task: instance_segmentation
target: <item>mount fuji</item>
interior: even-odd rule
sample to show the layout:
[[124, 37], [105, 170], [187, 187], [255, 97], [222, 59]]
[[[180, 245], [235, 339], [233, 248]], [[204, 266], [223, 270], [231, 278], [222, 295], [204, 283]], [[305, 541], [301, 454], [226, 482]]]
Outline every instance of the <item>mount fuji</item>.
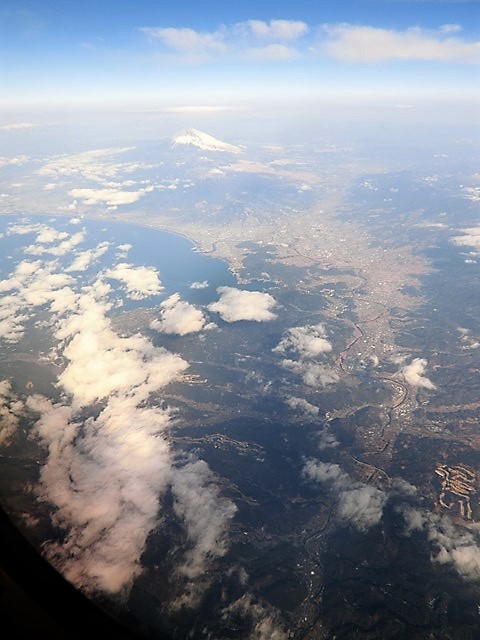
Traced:
[[193, 146], [205, 151], [225, 152], [237, 154], [241, 153], [242, 149], [240, 147], [221, 141], [210, 135], [193, 128], [189, 128], [183, 130], [172, 138], [172, 144], [174, 147], [178, 145], [188, 145]]

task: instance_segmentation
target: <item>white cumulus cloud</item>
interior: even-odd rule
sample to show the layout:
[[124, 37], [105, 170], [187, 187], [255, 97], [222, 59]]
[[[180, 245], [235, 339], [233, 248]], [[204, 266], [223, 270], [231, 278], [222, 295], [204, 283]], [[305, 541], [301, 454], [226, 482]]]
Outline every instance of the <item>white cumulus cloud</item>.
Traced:
[[51, 311], [56, 312], [66, 308], [75, 299], [75, 295], [70, 286], [74, 282], [70, 275], [62, 273], [55, 273], [56, 264], [52, 262], [44, 265], [39, 261], [30, 262], [24, 260], [19, 263], [9, 277], [0, 281], [0, 338], [9, 343], [16, 343], [21, 339], [24, 333], [24, 325], [35, 307], [49, 304]]
[[36, 126], [34, 123], [26, 122], [20, 122], [16, 123], [9, 123], [0, 125], [0, 131], [8, 131], [6, 132], [21, 130], [26, 130], [34, 128]]
[[[98, 281], [71, 300], [56, 319], [55, 337], [59, 342], [57, 349], [67, 364], [56, 380], [62, 395], [61, 402], [54, 403], [46, 397], [32, 396], [27, 400], [28, 409], [38, 416], [34, 432], [48, 452], [48, 458], [42, 468], [37, 493], [40, 499], [54, 505], [53, 522], [67, 532], [62, 543], [48, 543], [45, 548], [49, 558], [74, 584], [86, 589], [101, 589], [112, 593], [127, 588], [140, 570], [140, 558], [147, 536], [157, 519], [159, 493], [168, 485], [171, 465], [168, 444], [160, 435], [169, 421], [169, 411], [145, 404], [150, 395], [181, 374], [188, 365], [182, 358], [154, 346], [141, 335], [122, 337], [113, 330], [106, 314], [109, 308], [105, 300], [106, 287]], [[96, 404], [97, 409], [86, 417], [82, 409]], [[32, 271], [24, 266], [22, 272]], [[20, 291], [25, 296], [25, 286]]]
[[159, 348], [154, 348], [146, 338], [139, 334], [127, 337], [121, 337], [112, 330], [109, 319], [105, 316], [105, 307], [98, 302], [96, 291], [85, 293], [78, 299], [78, 313], [72, 314], [61, 320], [56, 336], [58, 340], [67, 341], [62, 353], [69, 363], [59, 376], [58, 380], [64, 389], [73, 396], [78, 406], [86, 406], [110, 396], [114, 393], [127, 393], [131, 397], [136, 397], [141, 393], [137, 402], [145, 400], [147, 395], [168, 382], [179, 367], [178, 357]]
[[163, 289], [156, 269], [143, 266], [135, 266], [129, 263], [118, 263], [115, 267], [107, 269], [103, 272], [104, 277], [122, 282], [126, 289], [128, 297], [135, 300], [139, 300], [160, 293]]
[[52, 227], [46, 225], [40, 229], [38, 234], [36, 238], [36, 243], [53, 243], [61, 241], [66, 239], [70, 235], [66, 232], [61, 232], [57, 230]]
[[208, 308], [209, 310], [220, 314], [221, 318], [227, 322], [234, 322], [244, 320], [255, 321], [260, 322], [274, 320], [277, 316], [271, 311], [277, 304], [275, 300], [270, 294], [256, 291], [248, 291], [226, 286], [217, 287], [217, 290], [220, 295], [219, 301], [209, 304]]
[[419, 387], [433, 390], [437, 388], [424, 374], [428, 363], [426, 359], [418, 358], [414, 358], [410, 364], [406, 365], [399, 370], [408, 384], [414, 387]]
[[[29, 245], [24, 249], [25, 253], [39, 256], [45, 254], [59, 257], [67, 254], [75, 247], [83, 242], [85, 238], [85, 231], [80, 231], [70, 236], [68, 235], [65, 239], [59, 240], [63, 237], [63, 233], [58, 234], [57, 239], [59, 242], [54, 241], [49, 238], [39, 242], [37, 236], [37, 243]], [[42, 232], [38, 235], [42, 238]]]
[[141, 189], [137, 191], [133, 191], [118, 189], [103, 189], [81, 188], [71, 189], [69, 193], [72, 197], [82, 199], [86, 205], [105, 204], [109, 206], [117, 206], [131, 204], [136, 202], [148, 192], [151, 188]]
[[209, 284], [208, 281], [204, 280], [206, 281], [197, 281], [193, 282], [190, 286], [191, 289], [199, 290], [208, 288]]
[[206, 320], [202, 311], [193, 305], [180, 299], [180, 295], [176, 292], [160, 304], [160, 318], [152, 321], [150, 325], [150, 329], [169, 334], [185, 335], [201, 331], [206, 325]]
[[345, 521], [351, 522], [361, 531], [365, 531], [376, 524], [381, 520], [383, 513], [383, 508], [387, 499], [386, 495], [380, 490], [375, 487], [368, 485], [364, 485], [351, 488], [341, 492], [338, 507], [338, 514], [341, 519]]
[[303, 358], [312, 358], [331, 351], [332, 347], [330, 343], [326, 338], [325, 327], [321, 324], [289, 328], [286, 332], [277, 346], [273, 351], [283, 353], [291, 351], [298, 353]]

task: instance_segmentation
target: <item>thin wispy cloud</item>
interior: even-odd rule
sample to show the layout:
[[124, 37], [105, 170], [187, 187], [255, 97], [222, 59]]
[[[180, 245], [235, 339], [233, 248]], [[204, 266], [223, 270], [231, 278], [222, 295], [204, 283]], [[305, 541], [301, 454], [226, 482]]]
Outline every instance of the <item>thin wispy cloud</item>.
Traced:
[[455, 523], [447, 514], [432, 513], [409, 505], [401, 505], [397, 510], [401, 513], [406, 524], [405, 536], [415, 531], [423, 531], [432, 547], [431, 557], [433, 562], [445, 565], [451, 565], [464, 579], [477, 582], [480, 578], [480, 541], [478, 527], [474, 526], [468, 529]]
[[[430, 61], [437, 62], [480, 63], [480, 42], [462, 38], [463, 26], [453, 23], [441, 25], [436, 29], [426, 29], [416, 26], [402, 30], [388, 29], [364, 25], [354, 25], [346, 23], [310, 25], [302, 21], [290, 20], [248, 20], [244, 22], [221, 26], [213, 32], [201, 32], [189, 27], [180, 28], [166, 27], [145, 27], [140, 29], [152, 43], [160, 43], [165, 49], [181, 54], [189, 54], [188, 60], [192, 60], [191, 55], [222, 53], [230, 58], [286, 61], [301, 57], [319, 60], [323, 57], [354, 63], [376, 63], [388, 61]], [[210, 56], [209, 60], [221, 62], [221, 58]]]
[[210, 105], [178, 105], [178, 106], [158, 108], [154, 112], [165, 113], [194, 114], [206, 114], [215, 113], [243, 111], [247, 110], [247, 107], [243, 106]]
[[117, 156], [132, 150], [134, 147], [113, 147], [109, 148], [95, 149], [75, 154], [59, 156], [44, 163], [42, 167], [37, 171], [38, 175], [53, 178], [57, 178], [63, 176], [79, 175], [87, 179], [97, 180], [115, 177], [118, 173], [132, 171], [136, 169], [138, 165], [133, 165], [129, 163], [114, 161]]
[[300, 39], [308, 33], [309, 29], [308, 25], [302, 21], [288, 20], [272, 20], [268, 22], [259, 20], [249, 20], [244, 22], [221, 26], [216, 31], [208, 32], [201, 32], [188, 27], [181, 28], [165, 27], [145, 27], [140, 30], [152, 44], [161, 44], [164, 48], [185, 57], [186, 61], [192, 61], [192, 55], [207, 56], [207, 60], [221, 60], [218, 55], [236, 58], [267, 60], [290, 60], [299, 56], [299, 51], [291, 45]]
[[[80, 244], [82, 244], [85, 238], [85, 231], [80, 231], [70, 236], [68, 233], [65, 239], [57, 238], [61, 242], [52, 241], [50, 238], [48, 230], [43, 237], [40, 233], [35, 243], [28, 246], [24, 249], [25, 253], [38, 256], [46, 254], [59, 257], [65, 255]], [[43, 240], [39, 240], [39, 237], [44, 238]]]
[[[472, 248], [476, 251], [480, 251], [480, 226], [466, 228], [461, 230], [462, 235], [458, 235], [454, 236], [451, 240], [452, 243], [458, 246], [468, 246]], [[476, 198], [473, 197], [474, 193], [469, 193], [467, 194], [472, 197], [468, 198], [474, 200], [480, 200], [480, 189], [477, 188]], [[474, 191], [473, 187], [471, 191]]]
[[391, 30], [368, 26], [343, 24], [339, 25], [326, 25], [322, 28], [328, 37], [324, 45], [327, 54], [334, 58], [354, 63], [375, 63], [393, 60], [417, 61], [458, 62], [480, 64], [480, 41], [471, 42], [464, 41], [457, 37], [451, 37], [452, 33], [459, 33], [462, 28], [458, 25], [445, 25], [435, 32], [415, 27], [402, 31]]
[[132, 151], [134, 147], [101, 148], [70, 155], [62, 155], [47, 161], [36, 171], [36, 175], [49, 180], [42, 188], [46, 191], [55, 191], [59, 185], [63, 193], [65, 189], [65, 178], [70, 187], [66, 193], [73, 198], [73, 202], [69, 205], [69, 209], [74, 210], [83, 207], [104, 206], [109, 210], [114, 210], [118, 207], [133, 204], [157, 188], [165, 188], [165, 185], [151, 184], [149, 179], [136, 180], [133, 174], [150, 169], [153, 165], [139, 161], [121, 161], [121, 156], [126, 153]]
[[252, 20], [236, 25], [236, 29], [249, 33], [259, 39], [281, 41], [290, 41], [295, 40], [309, 32], [309, 26], [304, 21], [273, 19], [268, 22], [260, 20]]
[[37, 126], [36, 124], [28, 122], [22, 122], [18, 123], [12, 123], [4, 124], [0, 125], [0, 131], [10, 132], [14, 131], [25, 130], [31, 129]]
[[210, 33], [206, 32], [200, 32], [190, 28], [156, 27], [145, 27], [140, 30], [151, 40], [158, 40], [168, 48], [172, 49], [179, 52], [215, 52], [217, 53], [225, 51], [226, 47], [224, 42], [225, 32], [222, 30]]
[[250, 48], [245, 53], [246, 59], [259, 60], [284, 61], [297, 59], [300, 55], [298, 50], [292, 47], [282, 44], [276, 43], [278, 44], [272, 44], [264, 47]]
[[208, 288], [209, 284], [208, 281], [204, 280], [206, 281], [197, 281], [193, 282], [190, 286], [191, 289], [196, 290], [200, 290]]
[[286, 399], [286, 403], [292, 410], [296, 411], [305, 416], [315, 417], [319, 415], [319, 407], [314, 405], [306, 400], [307, 399], [291, 396]]
[[236, 511], [235, 505], [229, 500], [221, 496], [219, 487], [211, 470], [204, 460], [191, 460], [181, 468], [181, 472], [175, 473], [172, 485], [172, 490], [174, 497], [174, 511], [186, 527], [189, 543], [189, 547], [185, 553], [184, 560], [178, 570], [190, 580], [198, 579], [203, 573], [207, 559], [213, 552], [218, 557], [223, 556], [227, 549], [226, 536], [229, 522], [233, 517]]
[[249, 593], [247, 593], [223, 609], [222, 614], [223, 618], [228, 621], [231, 620], [233, 625], [239, 615], [250, 621], [251, 629], [249, 636], [250, 640], [287, 640], [289, 632], [285, 629], [280, 612], [271, 605], [265, 602]]
[[327, 427], [324, 427], [319, 435], [318, 442], [318, 449], [321, 451], [326, 449], [335, 448], [340, 445], [339, 441], [335, 438], [334, 434], [329, 431]]
[[5, 156], [0, 156], [0, 168], [8, 166], [18, 166], [22, 165], [26, 163], [30, 160], [29, 156], [23, 154], [21, 155], [7, 157]]
[[327, 386], [336, 382], [339, 380], [339, 376], [331, 367], [304, 359], [294, 360], [287, 358], [281, 361], [281, 365], [286, 369], [288, 369], [301, 377], [305, 385], [316, 388]]
[[320, 323], [315, 325], [309, 325], [289, 328], [283, 335], [279, 343], [272, 351], [287, 356], [281, 362], [281, 366], [300, 376], [305, 384], [312, 387], [324, 387], [339, 380], [338, 374], [329, 366], [318, 360], [323, 360], [324, 356], [332, 351], [332, 346], [326, 337], [325, 327]]
[[383, 510], [387, 500], [387, 495], [376, 487], [355, 481], [336, 464], [317, 461], [310, 459], [305, 462], [303, 473], [304, 477], [312, 481], [329, 485], [337, 495], [337, 518], [342, 522], [352, 523], [358, 530], [364, 532], [379, 523], [383, 516]]

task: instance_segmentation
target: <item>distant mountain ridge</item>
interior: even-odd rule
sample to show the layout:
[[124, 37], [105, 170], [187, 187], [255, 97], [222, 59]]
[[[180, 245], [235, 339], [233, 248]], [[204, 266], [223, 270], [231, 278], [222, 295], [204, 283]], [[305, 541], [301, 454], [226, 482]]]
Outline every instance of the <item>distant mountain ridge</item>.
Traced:
[[241, 153], [242, 149], [239, 147], [222, 141], [208, 134], [193, 128], [188, 128], [181, 131], [172, 138], [172, 144], [174, 147], [178, 145], [188, 145], [193, 146], [205, 151], [225, 152], [237, 154]]

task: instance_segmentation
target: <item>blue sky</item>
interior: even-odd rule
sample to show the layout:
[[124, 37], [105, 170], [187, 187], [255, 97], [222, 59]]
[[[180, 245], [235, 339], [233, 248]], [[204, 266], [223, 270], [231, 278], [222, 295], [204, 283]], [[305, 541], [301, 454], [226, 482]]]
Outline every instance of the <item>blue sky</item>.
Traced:
[[0, 0], [0, 80], [6, 102], [107, 101], [194, 103], [236, 102], [260, 96], [287, 98], [292, 95], [345, 94], [352, 92], [409, 94], [424, 93], [471, 94], [480, 83], [480, 0], [402, 0], [272, 1], [210, 2], [141, 0]]

